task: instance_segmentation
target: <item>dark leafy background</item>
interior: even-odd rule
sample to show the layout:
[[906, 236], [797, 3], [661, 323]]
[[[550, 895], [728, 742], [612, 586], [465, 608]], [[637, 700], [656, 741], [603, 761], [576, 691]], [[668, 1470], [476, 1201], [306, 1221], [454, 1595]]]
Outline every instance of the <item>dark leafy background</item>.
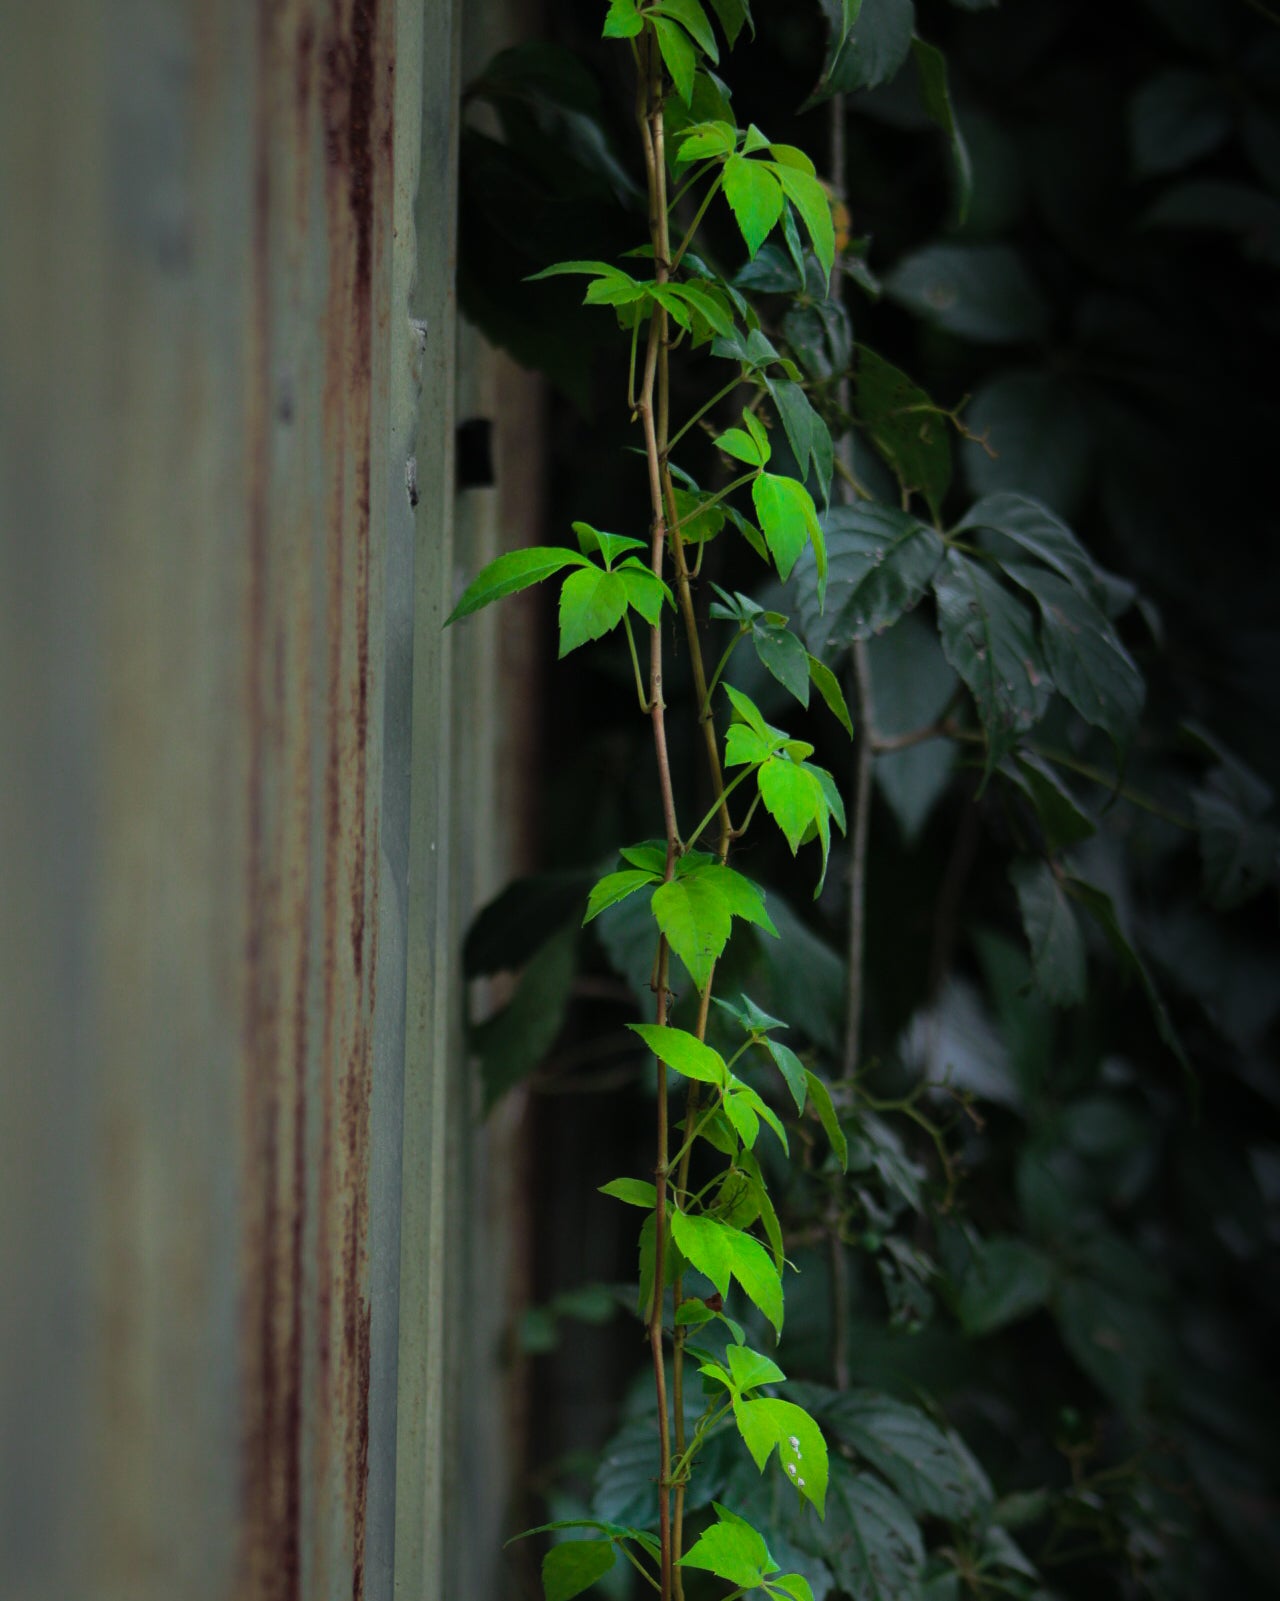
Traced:
[[[819, 623], [802, 563], [787, 590], [757, 597], [805, 626], [808, 648], [845, 673], [851, 636], [866, 634], [881, 734], [902, 733], [959, 706], [960, 733], [979, 731], [956, 674], [982, 703], [979, 667], [946, 619], [965, 558], [929, 550], [933, 515], [953, 527], [984, 497], [1003, 496], [971, 532], [1005, 563], [996, 606], [1021, 608], [1062, 694], [1010, 691], [1005, 752], [960, 737], [877, 758], [869, 862], [865, 1053], [875, 1066], [847, 1114], [852, 1175], [841, 1183], [819, 1139], [784, 1189], [793, 1261], [782, 1361], [839, 1447], [825, 1527], [791, 1509], [773, 1554], [832, 1597], [1263, 1597], [1280, 1571], [1276, 1385], [1280, 1171], [1275, 786], [1279, 780], [1275, 474], [1280, 313], [1280, 28], [1260, 0], [1176, 0], [1087, 8], [1064, 0], [866, 1], [852, 47], [833, 53], [822, 7], [761, 4], [757, 39], [726, 60], [737, 119], [826, 156], [830, 90], [847, 91], [847, 193], [858, 264], [838, 303], [817, 292], [767, 332], [800, 363], [818, 409], [833, 418], [840, 372], [857, 342], [855, 470], [895, 517], [903, 481], [921, 530], [867, 583], [856, 516], [832, 514], [832, 602]], [[537, 1094], [539, 1308], [524, 1330], [536, 1358], [536, 1478], [553, 1511], [641, 1518], [653, 1454], [642, 1404], [617, 1406], [641, 1355], [635, 1326], [608, 1293], [572, 1294], [585, 1275], [612, 1284], [635, 1271], [629, 1224], [590, 1190], [620, 1171], [645, 1172], [646, 1082], [620, 1026], [641, 1013], [651, 936], [623, 905], [577, 936], [582, 897], [619, 842], [658, 832], [647, 727], [633, 705], [626, 656], [601, 647], [555, 684], [546, 772], [546, 876], [515, 887], [471, 934], [472, 972], [527, 968], [510, 1014], [477, 1037], [492, 1094], [530, 1074]], [[623, 402], [626, 342], [570, 281], [522, 282], [558, 258], [616, 259], [641, 236], [624, 52], [600, 47], [593, 7], [552, 4], [544, 39], [495, 61], [473, 86], [464, 144], [462, 296], [470, 317], [555, 384], [553, 519], [643, 534], [643, 485]], [[726, 984], [794, 1023], [788, 1040], [834, 1069], [842, 1033], [847, 875], [838, 859], [815, 906], [784, 849], [751, 838], [734, 863], [767, 885], [782, 942], [735, 934]], [[1073, 527], [1103, 575], [1095, 595], [1147, 691], [1136, 740], [1119, 657], [1098, 669], [1043, 631], [1070, 583], [1010, 537], [1012, 495], [1032, 497]], [[745, 647], [735, 680], [849, 777], [850, 746], [816, 696], [805, 716]], [[910, 47], [912, 25], [944, 54], [964, 155], [923, 108], [937, 63]], [[834, 1391], [831, 1227], [845, 1237], [847, 1391]], [[755, 559], [723, 533], [707, 548], [707, 576], [756, 594]], [[768, 1487], [727, 1452], [694, 1499], [707, 1504], [720, 1471], [744, 1505]], [[766, 296], [795, 270], [767, 246], [743, 280]], [[712, 356], [686, 363], [689, 410], [724, 381]], [[892, 419], [912, 385], [964, 424], [933, 412], [909, 431]], [[703, 253], [722, 269], [740, 262], [730, 231], [715, 222]], [[698, 441], [681, 463], [713, 485], [713, 453]], [[671, 727], [688, 701], [677, 658], [670, 673]], [[966, 160], [973, 179], [967, 218], [956, 226]], [[1074, 766], [1028, 751], [1024, 733]]]

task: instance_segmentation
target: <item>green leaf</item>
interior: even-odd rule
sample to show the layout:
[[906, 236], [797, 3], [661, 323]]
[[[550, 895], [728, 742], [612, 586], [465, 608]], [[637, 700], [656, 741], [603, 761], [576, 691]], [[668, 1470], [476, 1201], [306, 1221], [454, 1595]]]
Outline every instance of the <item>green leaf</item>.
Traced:
[[1017, 253], [1007, 246], [992, 244], [929, 245], [903, 259], [884, 280], [885, 294], [930, 322], [961, 337], [987, 343], [1025, 343], [1042, 341], [1049, 331], [1049, 310], [1045, 300]]
[[829, 556], [827, 607], [823, 610], [815, 566], [804, 560], [797, 572], [798, 615], [802, 631], [816, 654], [840, 651], [849, 643], [881, 632], [919, 602], [943, 558], [943, 542], [938, 532], [908, 513], [870, 502], [858, 506], [832, 509], [824, 518]]
[[834, 456], [829, 429], [801, 386], [790, 379], [766, 379], [766, 384], [780, 417], [802, 478], [807, 477], [811, 464], [824, 498], [829, 498], [834, 461]]
[[808, 231], [814, 252], [828, 278], [834, 265], [835, 237], [830, 204], [825, 190], [817, 178], [793, 165], [777, 161], [772, 169], [784, 192], [800, 214]]
[[651, 285], [633, 278], [623, 270], [606, 262], [595, 260], [573, 260], [553, 264], [537, 273], [530, 275], [528, 281], [533, 282], [564, 275], [590, 275], [597, 281], [589, 285], [584, 298], [585, 304], [627, 305], [643, 299]]
[[824, 1081], [811, 1071], [805, 1070], [805, 1076], [809, 1096], [842, 1170], [846, 1170], [848, 1163], [848, 1142], [835, 1110], [829, 1090]]
[[659, 880], [665, 876], [667, 856], [665, 841], [650, 841], [634, 845], [620, 848], [619, 855], [632, 866], [647, 871]]
[[952, 477], [951, 424], [927, 393], [896, 367], [862, 344], [857, 347], [856, 394], [858, 416], [866, 427], [876, 449], [889, 466], [906, 492], [921, 494], [937, 520]]
[[803, 1574], [793, 1573], [777, 1579], [766, 1579], [765, 1589], [772, 1596], [785, 1598], [785, 1601], [814, 1601], [814, 1594], [809, 1580]]
[[725, 1353], [733, 1383], [739, 1394], [767, 1383], [783, 1382], [786, 1376], [773, 1360], [740, 1344], [729, 1344]]
[[1056, 852], [1082, 842], [1097, 831], [1097, 821], [1081, 805], [1049, 763], [1025, 750], [1001, 764], [1001, 772], [1025, 793], [1034, 808], [1049, 851]]
[[1054, 1005], [1079, 1005], [1085, 995], [1085, 950], [1081, 932], [1067, 895], [1047, 862], [1023, 860], [1012, 862], [1009, 873], [1017, 895], [1030, 951], [1036, 987]]
[[1085, 907], [1096, 922], [1124, 967], [1138, 978], [1146, 996], [1158, 1034], [1182, 1067], [1190, 1085], [1194, 1089], [1194, 1073], [1153, 977], [1144, 960], [1121, 926], [1111, 897], [1098, 887], [1078, 878], [1069, 878], [1064, 882], [1068, 892]]
[[[730, 46], [734, 44], [744, 24], [751, 24], [750, 6], [747, 0], [711, 0], [711, 4], [717, 15]], [[751, 30], [754, 36], [754, 25]]]
[[666, 584], [638, 559], [632, 558], [624, 562], [615, 570], [622, 583], [628, 605], [636, 611], [652, 626], [660, 621], [663, 606], [674, 607], [674, 600]]
[[718, 506], [705, 504], [710, 497], [677, 488], [674, 492], [678, 520], [682, 537], [688, 542], [702, 543], [714, 537], [722, 530], [725, 520], [724, 511]]
[[571, 925], [554, 933], [526, 966], [512, 999], [498, 1014], [472, 1029], [471, 1044], [481, 1062], [486, 1110], [539, 1065], [563, 1028], [577, 959], [577, 929]]
[[762, 1536], [744, 1521], [725, 1514], [724, 1519], [708, 1528], [680, 1560], [680, 1565], [709, 1571], [733, 1585], [749, 1589], [763, 1584], [765, 1574], [778, 1571]]
[[781, 216], [784, 200], [783, 189], [773, 170], [761, 160], [753, 160], [740, 152], [727, 158], [724, 170], [724, 193], [751, 257], [755, 256], [758, 249]]
[[695, 47], [689, 36], [680, 25], [659, 15], [653, 18], [653, 25], [663, 59], [678, 94], [687, 106], [691, 106], [697, 62]]
[[758, 1240], [738, 1230], [729, 1230], [728, 1249], [732, 1274], [748, 1297], [772, 1325], [780, 1337], [782, 1329], [784, 1310], [780, 1271], [770, 1254]]
[[804, 1498], [809, 1500], [822, 1517], [829, 1473], [827, 1446], [819, 1427], [806, 1411], [795, 1403], [775, 1398], [762, 1398], [751, 1400], [735, 1400], [733, 1417], [758, 1469], [762, 1471], [775, 1447], [783, 1471]]
[[736, 147], [736, 131], [731, 124], [718, 120], [694, 125], [685, 131], [678, 146], [678, 161], [685, 163], [728, 156]]
[[854, 734], [852, 718], [839, 682], [835, 675], [819, 657], [807, 653], [808, 667], [811, 679], [825, 703], [852, 739]]
[[726, 682], [724, 688], [738, 718], [764, 740], [771, 741], [769, 749], [774, 749], [785, 740], [786, 736], [780, 731], [767, 724], [759, 710], [747, 695]]
[[759, 770], [758, 782], [763, 803], [780, 827], [794, 855], [819, 813], [826, 814], [826, 800], [818, 780], [803, 765], [781, 757], [773, 757], [766, 761]]
[[873, 1474], [855, 1471], [839, 1457], [832, 1459], [825, 1526], [820, 1546], [841, 1590], [861, 1601], [919, 1601], [924, 1552], [920, 1530], [906, 1505]]
[[1264, 820], [1271, 804], [1271, 791], [1238, 762], [1232, 759], [1212, 769], [1205, 784], [1193, 794], [1193, 808], [1199, 835], [1205, 892], [1212, 905], [1223, 911], [1239, 906], [1276, 882], [1280, 839], [1275, 826]]
[[806, 1069], [797, 1054], [783, 1043], [764, 1037], [759, 1043], [767, 1050], [783, 1077], [795, 1103], [798, 1114], [803, 1112], [806, 1100]]
[[880, 1472], [916, 1515], [941, 1517], [959, 1523], [973, 1518], [992, 1501], [991, 1485], [966, 1451], [918, 1407], [866, 1388], [840, 1393], [821, 1409], [821, 1415], [841, 1441], [854, 1449], [865, 1462]]
[[730, 428], [716, 438], [715, 443], [718, 449], [752, 467], [762, 466], [768, 459], [768, 452], [762, 452], [755, 439], [739, 428]]
[[731, 911], [723, 889], [710, 875], [702, 874], [695, 877], [675, 878], [654, 891], [652, 905], [655, 918], [673, 950], [685, 964], [699, 991], [705, 990], [715, 962], [723, 951], [731, 931]]
[[752, 631], [752, 639], [758, 658], [767, 671], [807, 708], [809, 699], [810, 676], [808, 655], [799, 639], [784, 626], [758, 622]]
[[1100, 605], [1103, 598], [1100, 570], [1068, 526], [1048, 507], [1025, 494], [1003, 491], [989, 495], [974, 505], [957, 526], [956, 533], [972, 529], [991, 530], [1003, 536], [1052, 569], [1084, 595]]
[[938, 604], [941, 641], [946, 657], [972, 691], [988, 740], [987, 774], [1043, 714], [1052, 688], [1025, 608], [976, 562], [953, 550], [948, 552], [934, 586]]
[[967, 440], [961, 447], [966, 475], [973, 490], [981, 495], [1007, 489], [1025, 492], [1069, 517], [1090, 491], [1096, 446], [1096, 398], [1077, 381], [1055, 370], [1002, 373], [979, 389], [964, 416], [969, 429], [987, 444]]
[[1150, 78], [1134, 96], [1129, 111], [1130, 145], [1135, 176], [1142, 178], [1176, 171], [1189, 165], [1215, 150], [1229, 136], [1234, 118], [1230, 93], [1217, 75], [1171, 67]]
[[699, 0], [660, 0], [655, 9], [658, 14], [676, 19], [687, 30], [703, 53], [715, 64], [719, 61], [718, 48], [711, 26]]
[[686, 1260], [709, 1279], [722, 1297], [728, 1293], [731, 1274], [730, 1239], [739, 1232], [713, 1218], [693, 1215], [676, 1208], [669, 1214], [672, 1236]]
[[576, 914], [584, 894], [590, 890], [591, 877], [575, 870], [531, 875], [513, 882], [481, 910], [467, 931], [463, 952], [463, 975], [467, 979], [521, 967], [543, 946], [548, 928], [560, 928]]
[[[959, 686], [956, 674], [943, 654], [936, 628], [917, 611], [902, 616], [894, 626], [867, 642], [866, 653], [878, 727], [883, 736], [901, 735], [930, 726], [941, 717]], [[913, 844], [951, 780], [957, 761], [957, 748], [951, 740], [941, 737], [921, 742], [903, 750], [876, 755], [873, 768], [874, 783], [896, 817], [906, 843]]]
[[551, 1547], [542, 1561], [542, 1580], [546, 1601], [567, 1601], [588, 1589], [613, 1567], [615, 1559], [613, 1541], [607, 1540], [565, 1541]]
[[917, 36], [911, 40], [919, 82], [921, 104], [926, 114], [942, 130], [950, 145], [956, 185], [956, 222], [958, 226], [965, 222], [972, 197], [973, 182], [972, 167], [967, 147], [955, 118], [949, 90], [946, 58], [940, 50]]
[[914, 7], [911, 0], [863, 0], [851, 29], [846, 32], [845, 42], [836, 57], [816, 98], [874, 88], [893, 79], [906, 61], [914, 31]]
[[724, 1061], [716, 1051], [685, 1030], [653, 1024], [628, 1024], [629, 1029], [640, 1037], [659, 1060], [688, 1078], [721, 1086], [726, 1084], [728, 1075]]
[[1023, 1240], [1011, 1237], [991, 1239], [982, 1243], [974, 1255], [960, 1287], [957, 1310], [964, 1333], [972, 1338], [987, 1335], [1027, 1316], [1046, 1304], [1052, 1284], [1051, 1266], [1042, 1254]]
[[612, 567], [616, 558], [628, 551], [646, 548], [644, 542], [636, 538], [604, 532], [583, 521], [576, 521], [571, 525], [579, 543], [580, 550], [587, 556], [599, 551], [603, 555], [605, 567]]
[[623, 579], [616, 573], [590, 566], [569, 576], [562, 587], [559, 607], [560, 637], [559, 657], [563, 658], [572, 650], [607, 633], [618, 624], [627, 608], [627, 590]]
[[1044, 569], [1021, 563], [1006, 563], [1006, 572], [1032, 594], [1040, 609], [1042, 621], [1041, 637], [1046, 661], [1056, 688], [1087, 722], [1106, 731], [1119, 751], [1129, 746], [1135, 734], [1145, 696], [1145, 684], [1141, 674], [1103, 613], [1081, 592]]
[[610, 0], [610, 7], [602, 31], [602, 37], [611, 37], [624, 38], [637, 36], [643, 30], [643, 20], [636, 10], [636, 0]]
[[825, 578], [821, 532], [812, 498], [802, 484], [794, 479], [763, 472], [752, 483], [753, 501], [760, 526], [780, 577], [786, 581], [806, 543], [813, 539], [817, 574], [817, 593], [821, 601], [825, 588]]
[[651, 1210], [656, 1206], [656, 1187], [650, 1182], [632, 1178], [622, 1177], [598, 1187], [600, 1193], [628, 1204]]
[[587, 909], [582, 922], [584, 926], [609, 907], [623, 900], [641, 888], [659, 881], [651, 871], [631, 869], [609, 874], [597, 882], [590, 892]]
[[576, 552], [554, 547], [533, 547], [507, 553], [486, 566], [467, 588], [446, 621], [445, 626], [486, 606], [494, 601], [532, 586], [568, 566], [584, 567], [589, 565], [585, 557]]
[[686, 302], [706, 326], [707, 335], [727, 336], [732, 332], [733, 324], [731, 312], [714, 291], [705, 286], [691, 283], [667, 285], [668, 295], [674, 296]]
[[763, 891], [751, 880], [727, 866], [714, 863], [698, 870], [698, 876], [712, 883], [722, 895], [733, 916], [741, 918], [759, 927], [776, 938], [777, 932], [767, 910]]

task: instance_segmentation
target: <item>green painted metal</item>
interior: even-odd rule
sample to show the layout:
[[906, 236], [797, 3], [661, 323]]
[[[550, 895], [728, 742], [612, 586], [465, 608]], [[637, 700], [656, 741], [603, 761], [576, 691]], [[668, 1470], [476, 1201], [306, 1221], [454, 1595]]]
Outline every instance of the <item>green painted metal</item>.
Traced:
[[[500, 1521], [505, 1391], [498, 1379], [504, 1291], [485, 1301], [480, 1344], [459, 1330], [466, 1239], [485, 1248], [504, 1281], [519, 1265], [480, 1202], [491, 1171], [509, 1185], [519, 1114], [480, 1137], [459, 1034], [458, 931], [476, 898], [496, 888], [512, 852], [487, 836], [496, 809], [502, 650], [491, 631], [458, 644], [439, 630], [456, 580], [452, 462], [456, 352], [452, 284], [460, 4], [397, 0], [43, 0], [8, 17], [0, 77], [0, 826], [5, 864], [0, 892], [0, 1594], [8, 1601], [280, 1601], [502, 1594], [481, 1549]], [[506, 537], [490, 511], [476, 543]], [[463, 1408], [492, 1393], [477, 1430]]]

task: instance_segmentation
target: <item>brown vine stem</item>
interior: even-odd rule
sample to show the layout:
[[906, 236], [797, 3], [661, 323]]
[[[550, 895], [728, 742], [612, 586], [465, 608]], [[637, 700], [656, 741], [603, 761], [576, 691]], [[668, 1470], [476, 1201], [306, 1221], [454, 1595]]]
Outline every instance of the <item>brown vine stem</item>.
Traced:
[[[669, 327], [664, 309], [654, 307], [638, 413], [643, 421], [653, 523], [653, 570], [661, 577], [664, 551], [669, 551], [674, 571], [677, 600], [686, 635], [709, 772], [719, 816], [719, 859], [724, 861], [733, 835], [714, 724], [709, 712], [706, 675], [689, 572], [669, 468], [670, 420]], [[668, 1118], [665, 1097], [665, 1070], [660, 1065], [659, 1158], [656, 1192], [655, 1313], [650, 1330], [660, 1417], [660, 1492], [663, 1600], [684, 1601], [681, 1567], [685, 1481], [672, 1486], [661, 1311], [668, 1173]], [[673, 265], [669, 233], [661, 61], [648, 29], [642, 54], [641, 123], [648, 189], [650, 234], [657, 283], [668, 281]], [[660, 678], [655, 686], [651, 668], [651, 694], [667, 833], [667, 875], [670, 879], [681, 843], [676, 829], [664, 725], [661, 721]], [[683, 1331], [674, 1325], [671, 1394], [676, 1458], [683, 1461], [686, 1451], [683, 1373]], [[705, 1035], [712, 983], [710, 976], [701, 997], [696, 1034], [701, 1040]], [[689, 1150], [682, 1153], [676, 1183], [681, 1192], [687, 1184]], [[687, 1128], [697, 1112], [697, 1084], [693, 1084], [686, 1105]], [[652, 630], [651, 663], [660, 663], [660, 628]], [[659, 1024], [666, 1019], [665, 969], [659, 992]], [[673, 1310], [678, 1315], [683, 1288], [677, 1279], [673, 1289]], [[704, 204], [684, 241], [686, 247], [705, 208]], [[674, 1487], [674, 1516], [669, 1518], [669, 1494]]]
[[[656, 1140], [654, 1278], [648, 1330], [653, 1368], [659, 1433], [659, 1477], [660, 1601], [672, 1601], [673, 1567], [670, 1482], [671, 1442], [663, 1331], [669, 1115], [666, 1066], [657, 1063], [657, 1136]], [[651, 28], [646, 28], [638, 44], [637, 112], [648, 179], [650, 237], [655, 247], [655, 277], [659, 283], [667, 279], [667, 254], [658, 241], [665, 239], [665, 210], [660, 203], [665, 172], [662, 146], [661, 65]], [[667, 336], [665, 309], [655, 305], [651, 314], [643, 379], [636, 409], [643, 426], [648, 474], [652, 531], [651, 564], [656, 577], [662, 578], [667, 540], [662, 478], [662, 457], [654, 408], [660, 356]], [[662, 631], [659, 623], [650, 632], [650, 706], [666, 834], [666, 881], [672, 878], [680, 848], [669, 762], [662, 688]], [[660, 937], [655, 971], [656, 1021], [660, 1027], [667, 1022], [669, 953], [665, 937]]]

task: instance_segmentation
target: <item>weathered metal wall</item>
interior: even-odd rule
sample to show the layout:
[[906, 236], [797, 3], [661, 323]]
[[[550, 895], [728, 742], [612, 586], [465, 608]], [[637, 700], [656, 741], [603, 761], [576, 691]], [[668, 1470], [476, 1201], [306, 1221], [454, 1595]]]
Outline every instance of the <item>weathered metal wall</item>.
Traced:
[[458, 7], [447, 0], [47, 0], [7, 7], [0, 64], [0, 1048], [0, 1595], [12, 1601], [313, 1601], [329, 1597], [443, 1597], [450, 1536], [467, 1549], [466, 1507], [448, 1499], [448, 1453], [458, 1441], [457, 1259], [475, 1208], [451, 1180], [472, 1170], [466, 1083], [456, 1043], [456, 932], [504, 852], [473, 873], [458, 819], [476, 805], [456, 775], [496, 739], [491, 686], [474, 700], [438, 627], [454, 584], [452, 236]]

